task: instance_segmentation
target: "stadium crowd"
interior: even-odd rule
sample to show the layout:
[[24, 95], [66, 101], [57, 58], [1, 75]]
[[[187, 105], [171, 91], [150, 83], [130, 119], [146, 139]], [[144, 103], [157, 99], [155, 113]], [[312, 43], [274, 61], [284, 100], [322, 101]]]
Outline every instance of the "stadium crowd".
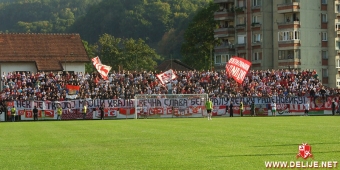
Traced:
[[1, 93], [2, 100], [40, 100], [61, 101], [66, 100], [67, 93], [66, 88], [66, 84], [80, 86], [80, 89], [76, 99], [129, 99], [134, 98], [134, 94], [191, 94], [208, 93], [210, 97], [236, 97], [255, 96], [259, 97], [278, 96], [322, 96], [340, 94], [340, 90], [326, 87], [322, 85], [315, 70], [304, 70], [300, 71], [296, 70], [281, 69], [279, 70], [250, 70], [246, 76], [242, 84], [239, 84], [230, 77], [226, 72], [220, 71], [175, 71], [177, 78], [165, 85], [161, 84], [157, 77], [158, 72], [137, 72], [123, 71], [119, 72], [111, 71], [107, 80], [103, 80], [98, 73], [84, 73], [80, 72], [68, 73], [41, 72], [33, 73], [26, 72], [2, 73], [2, 81], [3, 89]]

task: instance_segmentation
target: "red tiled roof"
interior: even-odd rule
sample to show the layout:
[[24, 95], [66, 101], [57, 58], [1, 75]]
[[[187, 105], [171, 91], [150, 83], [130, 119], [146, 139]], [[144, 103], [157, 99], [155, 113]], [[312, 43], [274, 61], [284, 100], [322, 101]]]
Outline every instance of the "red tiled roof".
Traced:
[[59, 71], [63, 70], [62, 66], [61, 64], [65, 62], [89, 62], [90, 60], [83, 45], [82, 41], [79, 34], [58, 34], [52, 33], [48, 34], [20, 33], [0, 33], [0, 62], [32, 62], [36, 63], [37, 70], [42, 71]]

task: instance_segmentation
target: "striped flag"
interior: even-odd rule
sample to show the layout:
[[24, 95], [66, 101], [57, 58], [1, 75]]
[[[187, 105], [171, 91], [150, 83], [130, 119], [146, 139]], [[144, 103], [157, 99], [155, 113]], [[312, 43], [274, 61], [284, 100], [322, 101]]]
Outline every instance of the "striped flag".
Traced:
[[94, 58], [93, 57], [92, 62], [94, 66], [100, 74], [104, 80], [108, 80], [108, 74], [112, 67], [105, 65], [102, 64], [98, 56]]
[[160, 80], [162, 84], [166, 84], [170, 82], [172, 80], [177, 78], [177, 76], [172, 69], [169, 70], [164, 72], [160, 74], [156, 75], [159, 80]]

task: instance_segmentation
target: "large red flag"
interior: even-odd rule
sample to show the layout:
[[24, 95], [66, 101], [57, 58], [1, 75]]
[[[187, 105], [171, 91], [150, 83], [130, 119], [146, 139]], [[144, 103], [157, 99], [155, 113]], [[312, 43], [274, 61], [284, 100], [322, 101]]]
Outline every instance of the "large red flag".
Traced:
[[240, 84], [242, 83], [252, 63], [242, 58], [238, 57], [232, 57], [228, 62], [226, 65], [226, 72], [232, 76], [234, 80]]

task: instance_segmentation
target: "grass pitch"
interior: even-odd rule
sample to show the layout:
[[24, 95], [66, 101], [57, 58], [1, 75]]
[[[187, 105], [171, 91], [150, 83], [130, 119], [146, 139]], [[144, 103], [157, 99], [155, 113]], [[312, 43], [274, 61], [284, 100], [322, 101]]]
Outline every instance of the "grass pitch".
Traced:
[[119, 169], [123, 170], [130, 169], [257, 169], [266, 169], [264, 161], [297, 161], [298, 146], [303, 143], [311, 144], [314, 161], [340, 161], [340, 116], [311, 116], [307, 117], [297, 116], [295, 117], [255, 117], [213, 118], [212, 122], [204, 118], [143, 119], [137, 120], [126, 120], [52, 121], [4, 123], [0, 121], [0, 169]]

